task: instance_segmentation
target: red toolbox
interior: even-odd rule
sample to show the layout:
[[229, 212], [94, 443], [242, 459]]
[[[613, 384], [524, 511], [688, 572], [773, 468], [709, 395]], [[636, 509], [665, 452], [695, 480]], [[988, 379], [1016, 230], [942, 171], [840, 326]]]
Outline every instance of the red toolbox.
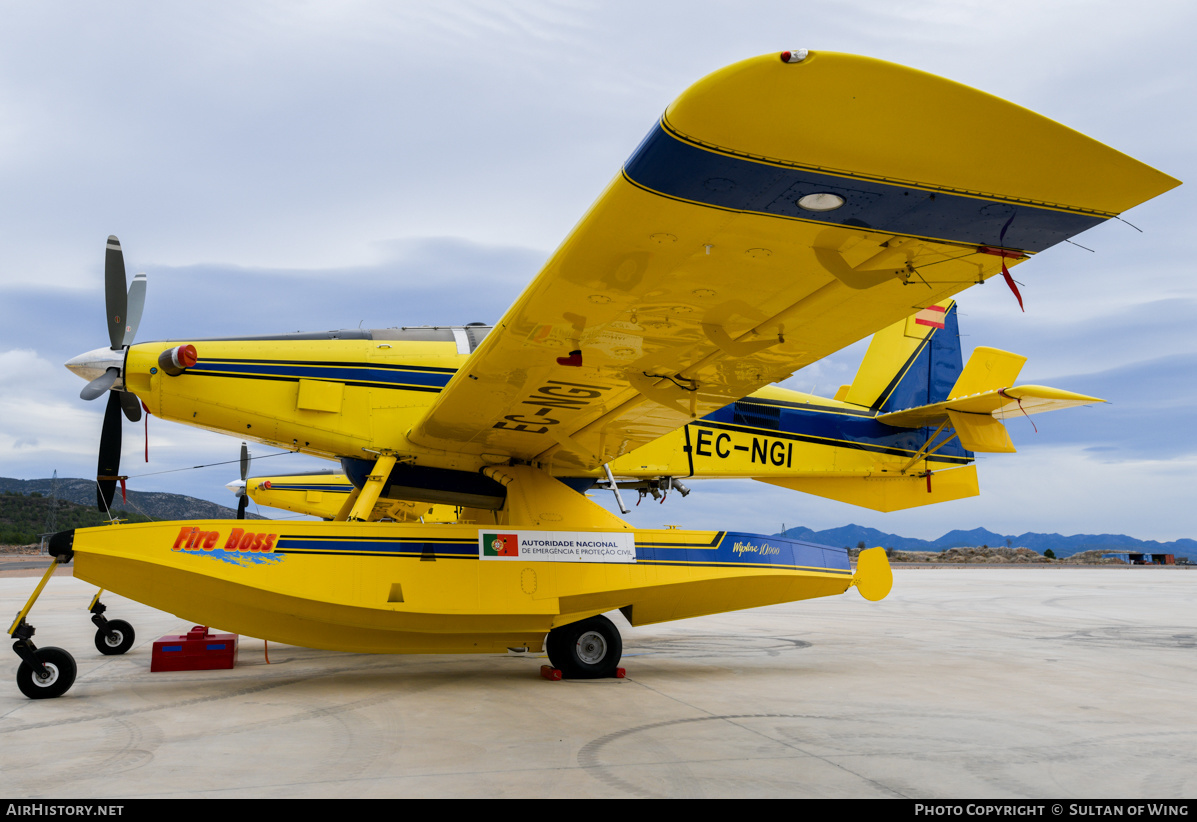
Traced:
[[210, 632], [206, 626], [194, 626], [186, 635], [165, 635], [153, 643], [151, 672], [229, 669], [235, 668], [238, 638], [237, 634], [215, 634]]

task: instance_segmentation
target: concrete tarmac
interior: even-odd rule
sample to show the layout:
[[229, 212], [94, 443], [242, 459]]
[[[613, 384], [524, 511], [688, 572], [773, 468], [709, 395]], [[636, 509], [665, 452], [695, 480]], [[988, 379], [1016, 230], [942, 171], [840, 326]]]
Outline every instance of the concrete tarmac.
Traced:
[[[62, 646], [78, 660], [78, 680], [61, 699], [28, 701], [15, 686], [17, 659], [11, 652], [0, 687], [0, 798], [276, 797], [547, 797], [1191, 798], [1197, 794], [1197, 572], [1175, 569], [896, 569], [894, 592], [882, 603], [867, 603], [857, 594], [638, 628], [613, 615], [624, 635], [626, 680], [548, 682], [537, 676], [542, 659], [511, 656], [378, 656], [325, 652], [243, 638], [235, 670], [191, 673], [150, 673], [151, 642], [189, 627], [177, 618], [107, 594], [108, 615], [134, 624], [137, 643], [125, 657], [100, 656], [85, 608], [96, 589], [72, 578], [53, 578], [32, 614], [38, 646]], [[16, 614], [37, 582], [29, 577], [0, 579], [0, 613]]]

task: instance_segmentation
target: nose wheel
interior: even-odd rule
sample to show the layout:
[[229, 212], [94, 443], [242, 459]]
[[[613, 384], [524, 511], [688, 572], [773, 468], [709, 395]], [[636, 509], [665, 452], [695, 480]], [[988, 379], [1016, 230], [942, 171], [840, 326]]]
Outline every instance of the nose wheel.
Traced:
[[65, 693], [72, 685], [76, 677], [77, 670], [75, 661], [71, 655], [62, 649], [53, 647], [32, 650], [32, 660], [23, 657], [17, 673], [17, 684], [22, 693], [29, 698], [34, 699], [56, 698]]
[[120, 655], [125, 653], [133, 646], [135, 639], [135, 632], [131, 625], [123, 620], [109, 620], [103, 615], [107, 607], [98, 600], [101, 592], [97, 593], [89, 609], [92, 614], [91, 620], [97, 627], [95, 638], [95, 646], [100, 653], [106, 655]]
[[135, 632], [130, 624], [122, 620], [108, 620], [105, 626], [97, 630], [95, 637], [95, 646], [100, 653], [106, 655], [120, 655], [125, 653], [133, 646], [135, 639]]
[[560, 670], [566, 679], [595, 679], [615, 676], [622, 653], [622, 638], [616, 626], [606, 617], [599, 615], [588, 619], [555, 628], [548, 635], [545, 645], [552, 666]]

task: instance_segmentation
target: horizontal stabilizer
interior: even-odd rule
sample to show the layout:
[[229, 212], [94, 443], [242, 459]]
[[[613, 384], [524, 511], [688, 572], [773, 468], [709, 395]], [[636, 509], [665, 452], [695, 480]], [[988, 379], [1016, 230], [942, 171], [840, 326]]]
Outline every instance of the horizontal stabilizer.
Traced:
[[1008, 388], [1001, 388], [933, 404], [876, 416], [876, 420], [885, 424], [903, 428], [917, 428], [940, 424], [948, 420], [948, 410], [966, 414], [987, 414], [1000, 421], [1011, 416], [1028, 415], [1106, 401], [1102, 399], [1046, 386], [1027, 385]]
[[1015, 449], [1001, 421], [1012, 415], [1027, 415], [1105, 401], [1098, 398], [1044, 386], [1012, 386], [1027, 359], [1022, 356], [990, 347], [978, 347], [970, 357], [944, 401], [878, 414], [877, 422], [900, 428], [920, 428], [930, 426], [951, 425], [963, 446], [969, 451], [987, 453], [1013, 453]]
[[971, 465], [935, 472], [929, 476], [895, 474], [879, 475], [801, 478], [754, 478], [759, 481], [882, 512], [888, 512], [975, 496], [980, 494], [975, 466]]

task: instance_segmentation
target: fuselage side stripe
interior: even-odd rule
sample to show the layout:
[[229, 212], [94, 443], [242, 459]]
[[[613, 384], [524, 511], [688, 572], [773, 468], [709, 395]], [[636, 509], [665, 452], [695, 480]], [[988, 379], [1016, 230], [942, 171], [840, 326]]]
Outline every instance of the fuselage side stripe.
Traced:
[[[903, 446], [883, 444], [829, 435], [822, 436], [768, 429], [760, 429], [703, 419], [699, 422], [689, 424], [696, 428], [730, 432], [757, 438], [764, 437], [834, 447], [840, 447], [900, 457], [911, 457], [926, 442], [927, 434], [923, 429], [896, 429], [889, 426], [883, 426], [889, 430], [881, 435], [892, 440], [903, 439], [911, 444]], [[974, 460], [967, 453], [961, 454], [945, 453], [941, 451], [934, 454], [934, 460], [964, 464], [970, 463]], [[711, 456], [712, 452], [703, 452], [703, 447], [711, 448], [712, 443], [699, 437], [695, 446], [699, 456]]]
[[236, 362], [202, 359], [185, 374], [196, 375], [272, 378], [289, 380], [312, 379], [381, 386], [395, 385], [442, 389], [452, 377], [452, 372], [434, 372], [411, 369], [377, 368], [366, 364], [329, 363], [325, 364], [296, 364], [276, 361]]

